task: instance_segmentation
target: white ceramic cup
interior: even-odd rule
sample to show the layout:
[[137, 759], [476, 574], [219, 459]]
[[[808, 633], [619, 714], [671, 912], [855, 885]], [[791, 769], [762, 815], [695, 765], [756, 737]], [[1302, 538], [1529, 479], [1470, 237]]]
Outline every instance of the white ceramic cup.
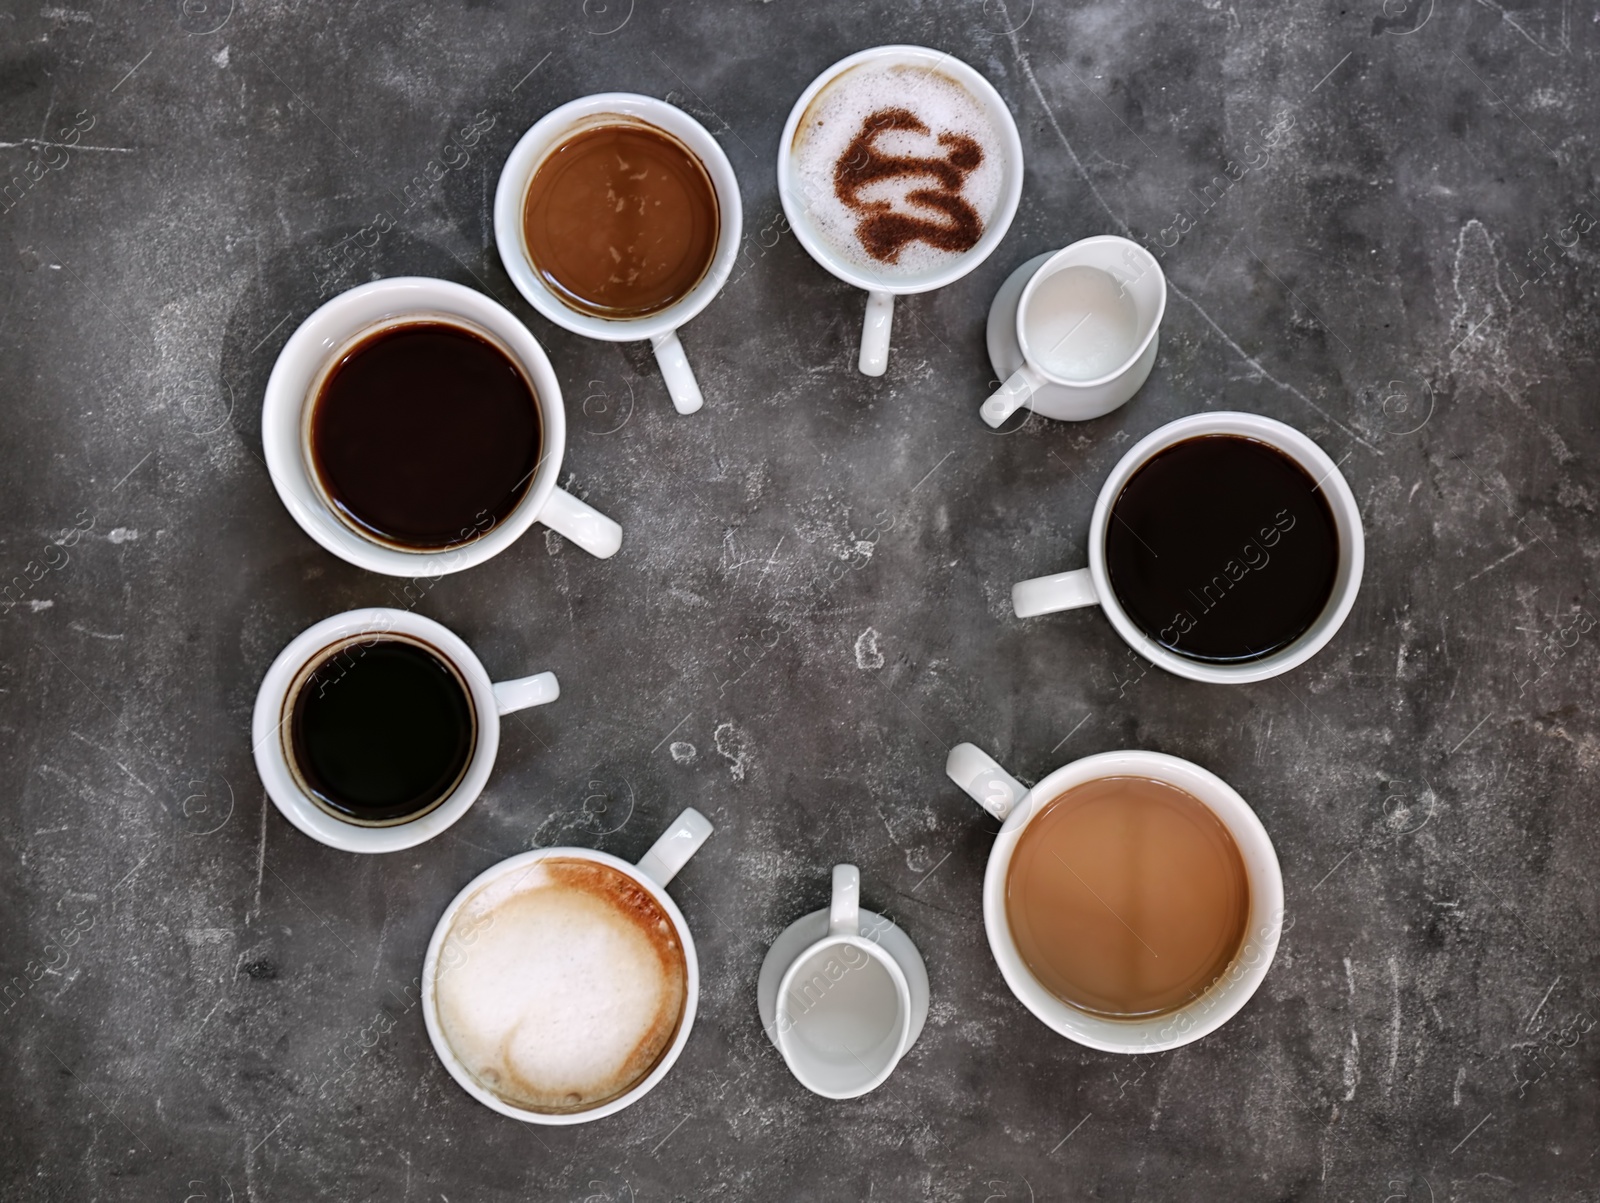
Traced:
[[[535, 849], [504, 860], [484, 871], [459, 892], [439, 919], [426, 953], [421, 977], [424, 1022], [437, 1056], [455, 1081], [475, 1099], [503, 1115], [526, 1122], [553, 1125], [572, 1125], [604, 1118], [633, 1104], [658, 1085], [675, 1063], [686, 1044], [696, 1015], [699, 989], [698, 961], [694, 941], [685, 917], [664, 889], [712, 833], [712, 824], [698, 811], [689, 807], [680, 814], [636, 865], [592, 849], [565, 847]], [[628, 1092], [585, 1111], [555, 1114], [531, 1111], [512, 1104], [480, 1085], [457, 1057], [443, 1031], [438, 1012], [437, 981], [469, 955], [470, 936], [447, 940], [458, 912], [481, 889], [507, 875], [525, 872], [530, 866], [551, 857], [587, 860], [608, 866], [631, 878], [656, 901], [672, 922], [686, 962], [686, 1001], [675, 1038], [650, 1073]]]
[[[267, 384], [262, 414], [262, 437], [268, 471], [283, 502], [300, 526], [324, 548], [355, 566], [397, 577], [430, 577], [460, 571], [489, 559], [516, 541], [537, 520], [598, 557], [610, 557], [620, 547], [621, 529], [615, 522], [557, 486], [565, 448], [565, 417], [560, 386], [543, 349], [517, 318], [491, 298], [453, 282], [424, 277], [394, 277], [358, 286], [328, 301], [305, 320], [281, 350]], [[488, 339], [506, 353], [523, 372], [538, 403], [542, 443], [541, 458], [519, 504], [501, 522], [453, 547], [426, 551], [399, 547], [379, 541], [343, 520], [325, 493], [310, 460], [310, 411], [326, 376], [352, 345], [383, 329], [422, 320], [455, 324]]]
[[834, 1099], [854, 1098], [873, 1090], [888, 1078], [912, 1042], [910, 986], [900, 965], [874, 940], [861, 936], [858, 868], [844, 863], [834, 868], [828, 935], [802, 951], [783, 974], [777, 994], [773, 1032], [778, 1048], [796, 1079], [817, 1094]]
[[[1154, 256], [1136, 243], [1112, 234], [1080, 240], [1057, 252], [1035, 271], [1017, 305], [1016, 337], [1025, 361], [980, 408], [980, 416], [990, 427], [998, 427], [1047, 383], [1071, 391], [1073, 420], [1085, 420], [1111, 412], [1132, 397], [1147, 379], [1154, 359], [1148, 354], [1155, 341], [1168, 297], [1164, 273]], [[1088, 280], [1090, 287], [1067, 292], [1061, 286], [1071, 279]], [[1062, 276], [1071, 269], [1087, 269], [1100, 275]]]
[[[1214, 1031], [1239, 1011], [1259, 987], [1274, 957], [1283, 929], [1283, 888], [1280, 866], [1270, 839], [1256, 814], [1228, 784], [1203, 768], [1176, 757], [1148, 751], [1118, 751], [1089, 756], [1056, 769], [1030, 789], [1006, 773], [990, 756], [968, 742], [951, 749], [945, 767], [950, 778], [1003, 824], [989, 856], [983, 891], [984, 922], [992, 953], [1010, 989], [1022, 1003], [1051, 1029], [1081, 1044], [1107, 1052], [1148, 1053], [1179, 1047]], [[1150, 1018], [1112, 1019], [1087, 1013], [1055, 997], [1033, 975], [1019, 954], [1006, 917], [1006, 886], [1012, 857], [1025, 827], [1044, 806], [1077, 785], [1111, 776], [1137, 776], [1161, 781], [1180, 788], [1206, 805], [1226, 827], [1239, 849], [1248, 877], [1250, 901], [1244, 941], [1233, 960], [1204, 993], [1178, 1010]]]
[[[472, 650], [447, 627], [412, 612], [388, 608], [368, 608], [336, 615], [310, 626], [287, 645], [270, 666], [258, 690], [252, 721], [253, 757], [267, 793], [284, 817], [302, 832], [327, 845], [350, 852], [381, 853], [410, 848], [436, 836], [461, 818], [480, 794], [490, 774], [498, 749], [500, 715], [557, 700], [560, 691], [556, 677], [550, 672], [494, 683]], [[420, 644], [444, 659], [467, 689], [475, 722], [475, 746], [461, 779], [443, 799], [419, 817], [378, 825], [361, 824], [325, 809], [302, 787], [291, 759], [289, 721], [295, 694], [313, 668], [336, 656], [359, 657], [364, 647], [386, 637]]]
[[[1334, 461], [1308, 436], [1274, 419], [1248, 413], [1219, 411], [1192, 415], [1164, 425], [1131, 447], [1108, 476], [1099, 494], [1089, 527], [1088, 567], [1024, 581], [1012, 587], [1013, 608], [1017, 617], [1029, 617], [1098, 604], [1127, 643], [1150, 662], [1176, 675], [1209, 683], [1240, 684], [1274, 677], [1304, 663], [1335, 636], [1354, 604], [1364, 567], [1364, 535], [1354, 495]], [[1113, 506], [1132, 475], [1157, 453], [1179, 442], [1203, 435], [1238, 435], [1266, 443], [1295, 461], [1318, 483], [1333, 515], [1339, 543], [1339, 561], [1332, 592], [1321, 614], [1297, 641], [1270, 656], [1238, 664], [1218, 664], [1186, 658], [1161, 645], [1137, 626], [1122, 607], [1111, 585], [1105, 558], [1105, 537]]]
[[[676, 332], [710, 303], [731, 274], [738, 252], [742, 229], [742, 205], [737, 180], [721, 146], [698, 121], [672, 104], [646, 95], [616, 92], [588, 96], [567, 103], [546, 114], [527, 131], [512, 150], [500, 174], [494, 202], [494, 231], [502, 263], [519, 292], [546, 318], [573, 333], [609, 342], [650, 341], [674, 406], [680, 414], [694, 413], [703, 405], [703, 396]], [[719, 209], [719, 235], [712, 262], [701, 280], [687, 295], [660, 312], [641, 317], [609, 320], [569, 308], [533, 268], [524, 232], [524, 204], [531, 179], [548, 154], [572, 135], [586, 128], [632, 122], [650, 126], [670, 134], [700, 160], [712, 181]]]
[[[800, 96], [791, 111], [780, 140], [777, 171], [780, 200], [789, 225], [810, 256], [836, 277], [868, 292], [859, 361], [861, 373], [878, 377], [886, 372], [895, 296], [925, 292], [948, 285], [979, 266], [1003, 239], [1013, 219], [1021, 194], [1023, 175], [1022, 144], [1009, 108], [988, 80], [964, 62], [947, 53], [910, 45], [887, 45], [864, 50], [840, 60], [817, 77]], [[914, 275], [887, 275], [842, 258], [822, 237], [809, 216], [812, 204], [794, 163], [792, 144], [806, 111], [821, 92], [848, 71], [864, 66], [906, 65], [944, 73], [959, 83], [986, 111], [1000, 140], [1007, 171], [995, 211], [988, 216], [983, 234], [972, 248], [937, 269]]]

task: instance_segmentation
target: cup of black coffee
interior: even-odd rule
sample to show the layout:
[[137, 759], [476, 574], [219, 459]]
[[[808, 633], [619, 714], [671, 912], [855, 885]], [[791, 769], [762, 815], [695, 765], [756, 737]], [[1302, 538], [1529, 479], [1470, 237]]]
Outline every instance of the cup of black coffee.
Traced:
[[553, 701], [560, 695], [557, 680], [549, 671], [495, 684], [469, 647], [443, 625], [405, 610], [374, 608], [338, 614], [303, 631], [272, 663], [258, 691], [251, 730], [257, 767], [269, 796], [292, 825], [321, 842], [348, 851], [375, 853], [405, 849], [433, 837], [463, 816], [486, 784], [498, 749], [500, 715]]
[[612, 556], [621, 544], [619, 525], [557, 486], [566, 440], [561, 390], [544, 351], [520, 321], [495, 301], [461, 285], [419, 276], [374, 281], [342, 293], [309, 316], [281, 351], [265, 391], [262, 432], [266, 463], [280, 496], [301, 527], [326, 549], [360, 567], [396, 576], [433, 578], [478, 564], [510, 545], [538, 520], [598, 557]]
[[1193, 415], [1165, 425], [1136, 444], [1115, 467], [1101, 489], [1089, 528], [1089, 567], [1019, 582], [1013, 589], [1014, 612], [1025, 618], [1099, 603], [1128, 644], [1153, 663], [1179, 676], [1215, 683], [1246, 683], [1276, 676], [1308, 660], [1335, 635], [1354, 604], [1364, 565], [1364, 535], [1354, 496], [1334, 461], [1306, 435], [1278, 421], [1248, 413], [1218, 412]]

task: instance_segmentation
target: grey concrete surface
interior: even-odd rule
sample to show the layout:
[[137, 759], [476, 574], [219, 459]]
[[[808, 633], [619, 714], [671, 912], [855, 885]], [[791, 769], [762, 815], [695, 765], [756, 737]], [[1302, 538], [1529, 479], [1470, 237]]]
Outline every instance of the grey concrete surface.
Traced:
[[[11, 2], [0, 22], [0, 497], [3, 501], [0, 715], [6, 786], [0, 812], [0, 1197], [48, 1200], [1473, 1200], [1600, 1200], [1600, 896], [1596, 896], [1598, 373], [1595, 11], [1572, 2], [1123, 3], [467, 3], [184, 0], [125, 5]], [[280, 646], [323, 615], [396, 600], [398, 587], [321, 552], [281, 507], [260, 461], [259, 403], [275, 354], [304, 315], [347, 286], [389, 274], [435, 274], [485, 290], [523, 317], [553, 358], [573, 424], [564, 483], [624, 524], [623, 552], [602, 563], [536, 528], [505, 556], [426, 590], [415, 607], [463, 634], [497, 675], [555, 669], [565, 696], [508, 724], [491, 787], [457, 828], [408, 854], [359, 859], [303, 838], [264, 800], [247, 739], [255, 686]], [[973, 739], [1029, 780], [1089, 752], [1139, 746], [1191, 758], [1230, 780], [1261, 814], [1284, 864], [1290, 928], [1264, 988], [1234, 1021], [1198, 1044], [1154, 1057], [1104, 1056], [1052, 1035], [1009, 995], [986, 949], [978, 893], [995, 826], [943, 777], [946, 748]], [[694, 927], [704, 970], [700, 1015], [682, 1060], [660, 1089], [615, 1119], [565, 1130], [522, 1126], [471, 1102], [436, 1063], [413, 998], [426, 940], [443, 905], [481, 868], [530, 846], [577, 842], [633, 857], [686, 804], [711, 817], [717, 833], [672, 888]], [[1143, 670], [1096, 612], [1019, 622], [1008, 611], [1012, 581], [1080, 564], [1096, 485], [1130, 440], [1177, 416], [1222, 406], [1262, 412], [1307, 430], [1344, 466], [1367, 522], [1368, 574], [1349, 624], [1315, 660], [1276, 682], [1222, 689]], [[500, 161], [524, 128], [560, 101], [615, 88], [672, 99], [723, 142], [744, 189], [745, 255], [728, 289], [683, 335], [708, 399], [698, 416], [675, 416], [645, 348], [584, 342], [535, 317], [499, 267], [488, 212]], [[816, 267], [781, 222], [772, 163], [786, 111], [813, 75], [850, 51], [897, 40], [949, 49], [989, 76], [1016, 115], [1027, 157], [1018, 219], [994, 258], [955, 286], [901, 302], [889, 374], [871, 381], [853, 366], [863, 298]], [[1096, 232], [1123, 232], [1159, 252], [1172, 286], [1159, 362], [1140, 396], [1102, 421], [982, 426], [984, 313], [1002, 278], [1026, 257]], [[856, 1102], [828, 1103], [799, 1089], [760, 1030], [753, 989], [765, 946], [789, 921], [822, 904], [838, 860], [861, 865], [865, 905], [894, 915], [925, 953], [935, 998], [925, 1034], [884, 1088]]]

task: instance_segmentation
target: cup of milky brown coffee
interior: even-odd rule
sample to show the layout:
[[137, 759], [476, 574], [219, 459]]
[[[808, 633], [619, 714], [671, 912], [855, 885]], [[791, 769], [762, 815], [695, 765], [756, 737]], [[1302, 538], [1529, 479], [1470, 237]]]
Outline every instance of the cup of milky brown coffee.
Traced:
[[279, 496], [301, 527], [324, 548], [354, 565], [393, 576], [433, 579], [480, 563], [510, 546], [537, 520], [596, 556], [609, 557], [620, 547], [620, 526], [557, 485], [565, 448], [565, 415], [560, 387], [543, 349], [518, 319], [487, 296], [452, 282], [424, 277], [397, 277], [361, 285], [335, 297], [310, 315], [283, 346], [269, 379], [263, 404], [262, 435], [266, 464]]
[[1259, 987], [1274, 957], [1284, 925], [1282, 876], [1273, 846], [1257, 815], [1230, 786], [1209, 771], [1177, 757], [1142, 750], [1094, 754], [1053, 771], [1029, 790], [973, 744], [959, 744], [947, 755], [946, 774], [1003, 824], [989, 856], [983, 891], [984, 920], [991, 951], [1012, 993], [1051, 1029], [1084, 1045], [1109, 1052], [1146, 1053], [1175, 1048], [1213, 1032], [1241, 1009]]
[[370, 607], [329, 617], [300, 633], [277, 655], [258, 688], [251, 729], [254, 759], [267, 793], [284, 817], [305, 834], [331, 847], [360, 854], [406, 850], [439, 834], [463, 817], [486, 785], [497, 757], [501, 715], [555, 701], [561, 692], [551, 672], [495, 682], [468, 645], [445, 626], [408, 610]]
[[535, 849], [494, 865], [469, 883], [446, 908], [430, 941], [421, 975], [425, 1025], [439, 1059], [467, 1094], [504, 1115], [530, 1123], [565, 1125], [601, 1119], [637, 1102], [667, 1075], [688, 1040], [698, 1001], [698, 962], [688, 923], [664, 888], [711, 834], [712, 826], [696, 809], [685, 809], [636, 865], [596, 850], [567, 847]]
[[1280, 422], [1255, 414], [1219, 411], [1192, 415], [1161, 427], [1132, 446], [1106, 478], [1089, 524], [1088, 567], [1019, 582], [1011, 593], [1018, 618], [1099, 604], [1125, 642], [1147, 660], [1177, 675], [1212, 683], [1248, 683], [1279, 675], [1305, 662], [1333, 638], [1354, 605], [1364, 567], [1364, 534], [1354, 495], [1335, 462], [1308, 436]]
[[916, 46], [892, 45], [867, 49], [835, 63], [812, 82], [795, 103], [780, 139], [777, 169], [780, 200], [790, 226], [809, 254], [834, 276], [868, 292], [858, 368], [876, 377], [886, 371], [895, 296], [924, 292], [950, 284], [981, 264], [1002, 240], [1016, 212], [1023, 180], [1022, 146], [1011, 113], [991, 84], [970, 66], [949, 54]]
[[700, 409], [704, 399], [676, 332], [709, 305], [731, 273], [741, 237], [742, 209], [737, 181], [722, 147], [694, 118], [662, 100], [630, 93], [604, 93], [571, 101], [546, 114], [516, 143], [502, 171], [495, 196], [494, 231], [503, 266], [522, 295], [547, 319], [577, 334], [612, 342], [650, 341], [675, 408], [684, 415]]

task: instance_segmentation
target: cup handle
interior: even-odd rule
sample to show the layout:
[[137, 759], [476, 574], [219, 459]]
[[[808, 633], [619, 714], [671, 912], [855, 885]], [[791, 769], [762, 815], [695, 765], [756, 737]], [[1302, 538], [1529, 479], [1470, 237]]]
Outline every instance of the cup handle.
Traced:
[[833, 868], [832, 895], [829, 916], [829, 936], [856, 936], [860, 934], [859, 904], [860, 875], [857, 866], [850, 864], [839, 864]]
[[648, 879], [663, 888], [672, 880], [713, 831], [712, 823], [693, 807], [684, 810], [637, 863], [636, 867]]
[[998, 428], [1018, 409], [1030, 403], [1034, 392], [1043, 385], [1044, 379], [1032, 367], [1024, 363], [980, 406], [980, 417], [990, 428]]
[[1028, 788], [1007, 773], [995, 760], [971, 743], [963, 743], [952, 748], [947, 757], [946, 772], [952, 780], [995, 817], [1003, 822], [1029, 792]]
[[858, 365], [861, 373], [876, 377], [886, 373], [893, 314], [894, 293], [874, 290], [868, 293]]
[[556, 676], [550, 672], [543, 672], [531, 676], [494, 683], [492, 687], [498, 715], [504, 715], [530, 707], [548, 704], [560, 697], [560, 688]]
[[1100, 600], [1091, 571], [1085, 568], [1022, 581], [1013, 586], [1012, 595], [1014, 613], [1020, 619], [1098, 604]]
[[552, 492], [538, 516], [538, 520], [589, 553], [600, 558], [608, 558], [616, 553], [620, 546], [622, 531], [617, 523], [557, 486]]
[[703, 395], [675, 330], [651, 337], [651, 344], [671, 399], [677, 412], [684, 415], [691, 414], [699, 410], [704, 402]]

